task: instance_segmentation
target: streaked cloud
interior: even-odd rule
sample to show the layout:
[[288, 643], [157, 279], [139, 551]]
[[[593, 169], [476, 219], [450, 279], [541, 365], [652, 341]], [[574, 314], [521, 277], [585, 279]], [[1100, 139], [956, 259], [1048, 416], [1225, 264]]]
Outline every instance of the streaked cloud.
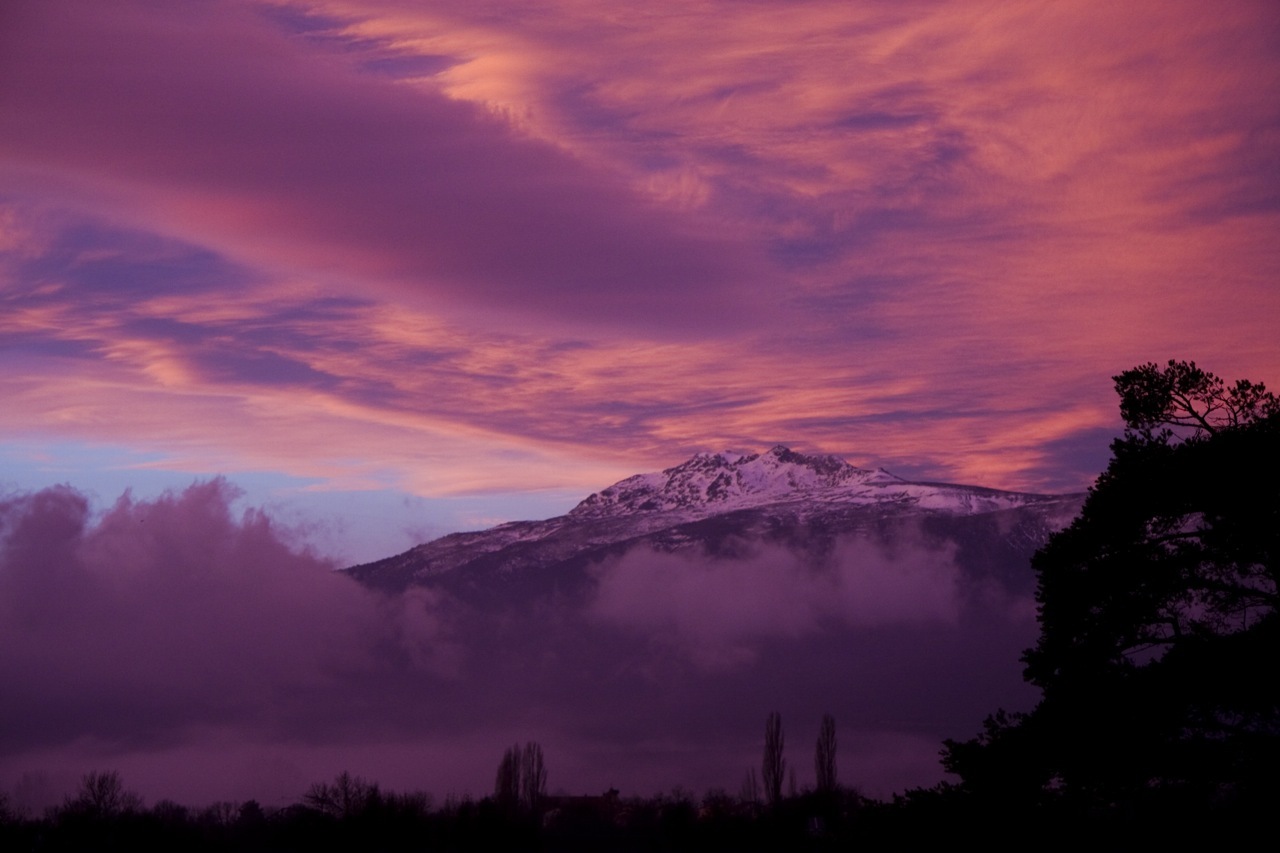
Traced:
[[204, 243], [247, 262], [382, 285], [390, 295], [442, 310], [483, 311], [523, 324], [528, 315], [548, 321], [634, 325], [668, 333], [700, 313], [737, 314], [729, 294], [762, 282], [749, 245], [683, 225], [634, 196], [616, 178], [525, 136], [483, 109], [432, 91], [411, 91], [365, 72], [348, 54], [302, 46], [238, 3], [175, 9], [163, 3], [136, 2], [104, 10], [99, 4], [18, 5], [0, 69], [10, 85], [0, 88], [0, 106], [10, 118], [0, 130], [7, 175], [20, 187], [38, 190], [50, 174], [93, 212]]
[[133, 446], [184, 472], [277, 471], [339, 489], [391, 487], [429, 496], [518, 489], [593, 490], [623, 475], [667, 465], [697, 450], [790, 443], [921, 476], [1043, 491], [1082, 488], [1117, 422], [1108, 376], [1147, 359], [1190, 357], [1224, 375], [1277, 381], [1277, 146], [1280, 13], [1269, 2], [1206, 11], [1192, 3], [1071, 4], [699, 3], [622, 9], [568, 0], [542, 5], [364, 0], [286, 0], [237, 4], [9, 4], [0, 55], [1, 291], [6, 436]]

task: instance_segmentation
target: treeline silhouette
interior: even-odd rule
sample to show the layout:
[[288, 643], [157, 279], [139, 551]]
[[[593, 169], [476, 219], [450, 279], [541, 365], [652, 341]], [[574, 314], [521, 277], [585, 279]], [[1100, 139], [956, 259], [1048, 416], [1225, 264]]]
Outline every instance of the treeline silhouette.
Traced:
[[817, 787], [798, 789], [792, 769], [787, 787], [782, 718], [776, 711], [766, 716], [761, 767], [748, 769], [738, 794], [712, 788], [700, 796], [680, 787], [648, 797], [622, 797], [617, 790], [574, 796], [547, 793], [548, 770], [540, 743], [532, 742], [507, 748], [498, 765], [493, 794], [482, 798], [451, 797], [439, 803], [426, 792], [394, 792], [347, 772], [311, 785], [292, 805], [267, 810], [254, 800], [192, 808], [165, 799], [148, 808], [114, 770], [86, 773], [76, 791], [39, 817], [18, 813], [0, 798], [0, 850], [9, 851], [409, 851], [703, 851], [916, 850], [917, 836], [903, 830], [902, 817], [920, 810], [917, 800], [876, 801], [837, 783], [836, 720], [824, 715], [813, 751]]
[[537, 743], [504, 755], [493, 796], [449, 798], [438, 804], [429, 793], [384, 791], [378, 784], [344, 772], [331, 781], [312, 784], [293, 805], [268, 810], [253, 800], [191, 808], [166, 799], [147, 807], [115, 771], [87, 773], [77, 791], [39, 817], [21, 814], [5, 806], [0, 814], [0, 849], [7, 851], [403, 851], [414, 850], [463, 851], [728, 850], [742, 851], [843, 849], [854, 843], [862, 849], [890, 848], [876, 842], [875, 833], [887, 827], [886, 815], [876, 814], [894, 807], [868, 800], [854, 790], [833, 785], [822, 790], [806, 790], [767, 801], [749, 784], [736, 796], [716, 788], [699, 796], [680, 788], [648, 797], [623, 797], [614, 789], [592, 797], [545, 794], [546, 771]]
[[147, 807], [114, 770], [86, 773], [75, 793], [39, 817], [18, 813], [0, 794], [0, 851], [492, 851], [746, 851], [1137, 850], [1270, 849], [1270, 805], [1243, 810], [1227, 796], [1195, 802], [1150, 798], [1148, 803], [1084, 808], [1070, 796], [1029, 798], [1011, 787], [1001, 797], [954, 782], [913, 790], [883, 802], [837, 782], [837, 738], [834, 718], [824, 715], [814, 749], [815, 787], [797, 788], [793, 769], [787, 777], [782, 717], [774, 711], [766, 716], [760, 769], [749, 768], [737, 794], [714, 788], [698, 796], [680, 787], [648, 797], [623, 797], [616, 789], [585, 797], [546, 793], [548, 772], [541, 746], [534, 742], [507, 748], [498, 766], [493, 794], [482, 798], [450, 797], [439, 803], [427, 792], [394, 792], [347, 772], [309, 786], [292, 805], [269, 809], [252, 800], [191, 808], [166, 799]]
[[[84, 789], [104, 778], [119, 786], [116, 773], [90, 773], [79, 794], [37, 818], [6, 811], [0, 824], [0, 849], [7, 851], [436, 851], [748, 851], [1129, 850], [1270, 849], [1275, 835], [1251, 812], [1244, 824], [1232, 824], [1229, 812], [1210, 822], [1203, 802], [1141, 812], [1084, 812], [1065, 802], [1030, 809], [1017, 801], [974, 800], [952, 784], [914, 790], [885, 801], [871, 799], [846, 786], [784, 794], [774, 804], [713, 788], [700, 796], [680, 788], [647, 797], [622, 797], [614, 790], [595, 796], [550, 796], [529, 808], [511, 809], [494, 796], [450, 798], [438, 803], [426, 792], [393, 792], [344, 772], [332, 783], [319, 783], [291, 806], [266, 810], [254, 800], [192, 808], [164, 799], [148, 807], [122, 787], [117, 799], [96, 803], [84, 797]], [[342, 792], [339, 798], [311, 796], [318, 787]]]

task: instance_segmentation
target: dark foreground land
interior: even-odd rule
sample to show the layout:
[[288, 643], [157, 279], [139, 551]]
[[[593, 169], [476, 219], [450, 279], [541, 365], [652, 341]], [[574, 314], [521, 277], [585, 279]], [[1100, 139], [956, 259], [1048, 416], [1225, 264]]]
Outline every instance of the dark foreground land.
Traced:
[[1274, 850], [1276, 835], [1270, 812], [1274, 799], [1248, 803], [1226, 797], [1215, 803], [1154, 796], [1150, 802], [1112, 810], [1080, 810], [1060, 801], [1016, 804], [975, 797], [951, 786], [913, 791], [887, 802], [871, 801], [846, 788], [785, 798], [772, 807], [715, 791], [699, 798], [678, 791], [649, 798], [619, 798], [615, 791], [599, 797], [549, 797], [532, 809], [507, 806], [494, 799], [450, 801], [434, 808], [428, 795], [386, 793], [362, 782], [355, 800], [325, 802], [305, 801], [274, 812], [265, 811], [255, 802], [223, 803], [198, 811], [165, 801], [144, 809], [136, 802], [92, 804], [77, 798], [39, 818], [8, 815], [0, 829], [0, 851], [494, 851], [748, 851], [1145, 850]]

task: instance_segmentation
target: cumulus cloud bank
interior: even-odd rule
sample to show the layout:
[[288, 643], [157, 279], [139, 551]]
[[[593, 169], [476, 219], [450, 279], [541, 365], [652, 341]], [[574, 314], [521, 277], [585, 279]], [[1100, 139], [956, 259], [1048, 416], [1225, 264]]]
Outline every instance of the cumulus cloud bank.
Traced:
[[449, 669], [449, 652], [424, 590], [404, 599], [381, 598], [333, 571], [333, 565], [292, 545], [289, 536], [258, 510], [235, 517], [230, 509], [237, 492], [223, 480], [212, 480], [149, 502], [124, 497], [95, 521], [84, 496], [64, 486], [0, 501], [0, 678], [7, 684], [0, 705], [0, 751], [83, 738], [136, 743], [167, 741], [193, 726], [235, 725], [268, 736], [305, 736], [342, 723], [355, 709], [344, 693], [371, 673], [429, 676]]

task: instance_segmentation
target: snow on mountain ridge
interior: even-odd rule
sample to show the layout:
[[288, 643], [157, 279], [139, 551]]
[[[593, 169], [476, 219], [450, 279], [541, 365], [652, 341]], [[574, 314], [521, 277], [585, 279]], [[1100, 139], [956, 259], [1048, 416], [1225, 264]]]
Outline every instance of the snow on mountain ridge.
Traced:
[[[537, 585], [543, 571], [553, 578], [580, 578], [583, 567], [641, 544], [662, 551], [716, 549], [727, 539], [819, 544], [866, 528], [867, 524], [927, 517], [942, 522], [942, 529], [983, 531], [978, 537], [1013, 537], [996, 548], [1039, 547], [1048, 531], [1065, 526], [1079, 509], [1080, 495], [1037, 495], [961, 485], [907, 481], [882, 470], [859, 469], [834, 456], [807, 456], [778, 445], [763, 454], [701, 453], [670, 469], [628, 477], [585, 499], [566, 515], [539, 521], [514, 521], [483, 531], [451, 533], [395, 556], [348, 570], [358, 579], [386, 589], [403, 589], [418, 583], [452, 583], [460, 594], [470, 595], [492, 583], [495, 590], [514, 582]], [[985, 514], [999, 520], [978, 521]]]
[[600, 518], [678, 511], [704, 515], [798, 500], [847, 503], [907, 503], [930, 508], [969, 512], [1023, 503], [1022, 496], [992, 491], [909, 483], [882, 470], [860, 469], [833, 455], [803, 455], [779, 444], [763, 454], [744, 454], [735, 452], [699, 453], [681, 464], [659, 472], [634, 475], [584, 499], [568, 515], [573, 518]]

